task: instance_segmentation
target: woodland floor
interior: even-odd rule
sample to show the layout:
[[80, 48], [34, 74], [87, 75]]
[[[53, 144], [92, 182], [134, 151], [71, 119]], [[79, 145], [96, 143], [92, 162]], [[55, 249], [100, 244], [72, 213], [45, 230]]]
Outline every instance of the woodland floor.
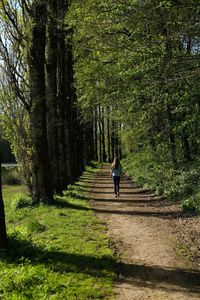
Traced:
[[118, 300], [146, 299], [159, 300], [169, 299], [177, 300], [200, 299], [200, 219], [198, 216], [184, 215], [181, 212], [180, 205], [161, 198], [148, 191], [138, 187], [135, 183], [131, 183], [127, 178], [123, 177], [121, 181], [120, 197], [115, 197], [113, 191], [113, 184], [110, 176], [108, 167], [104, 166], [96, 178], [93, 187], [92, 202], [92, 206], [100, 218], [106, 223], [111, 246], [119, 258], [118, 269], [118, 278], [114, 284], [115, 292], [115, 298]]

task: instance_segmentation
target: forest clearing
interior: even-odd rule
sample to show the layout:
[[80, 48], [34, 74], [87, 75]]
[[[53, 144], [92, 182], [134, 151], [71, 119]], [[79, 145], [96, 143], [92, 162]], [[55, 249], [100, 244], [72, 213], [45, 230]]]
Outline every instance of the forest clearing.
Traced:
[[[200, 238], [199, 234], [200, 204], [200, 0], [5, 0], [0, 0], [0, 241], [0, 298], [5, 299], [121, 299], [195, 299], [199, 297]], [[109, 167], [113, 180], [109, 176]]]

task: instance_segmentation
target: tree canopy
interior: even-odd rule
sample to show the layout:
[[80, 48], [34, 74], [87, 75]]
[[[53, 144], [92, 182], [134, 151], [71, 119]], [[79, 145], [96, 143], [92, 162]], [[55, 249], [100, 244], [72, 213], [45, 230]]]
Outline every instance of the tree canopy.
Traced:
[[[1, 120], [18, 161], [24, 169], [28, 169], [28, 185], [34, 201], [52, 203], [54, 193], [60, 193], [81, 174], [85, 164], [93, 160], [110, 161], [116, 156], [123, 157], [126, 170], [136, 177], [139, 182], [165, 194], [175, 189], [178, 193], [187, 190], [188, 184], [195, 178], [194, 182], [198, 183], [200, 130], [199, 114], [200, 110], [199, 101], [200, 26], [199, 17], [200, 5], [197, 0], [137, 0], [115, 1], [93, 0], [9, 1], [1, 0], [1, 24], [4, 34], [0, 41], [1, 69], [3, 76], [1, 82], [1, 104], [3, 112]], [[178, 177], [183, 183], [182, 188], [169, 186], [169, 182], [178, 182]], [[186, 169], [189, 175], [183, 180]]]

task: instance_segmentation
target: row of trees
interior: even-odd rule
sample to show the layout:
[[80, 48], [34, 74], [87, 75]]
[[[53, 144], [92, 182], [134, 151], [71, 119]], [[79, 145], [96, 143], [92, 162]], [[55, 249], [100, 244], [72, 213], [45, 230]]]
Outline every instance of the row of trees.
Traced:
[[153, 169], [156, 164], [163, 174], [167, 165], [174, 169], [180, 169], [183, 163], [189, 163], [198, 159], [200, 154], [199, 91], [199, 56], [200, 39], [199, 16], [200, 6], [197, 0], [127, 0], [123, 1], [87, 0], [56, 0], [10, 1], [0, 0], [1, 26], [4, 33], [0, 40], [1, 68], [1, 100], [3, 113], [1, 118], [8, 138], [12, 141], [13, 150], [22, 167], [24, 177], [35, 202], [53, 203], [53, 192], [61, 192], [66, 186], [80, 175], [85, 163], [93, 160], [110, 161], [115, 156], [129, 155], [134, 159], [139, 158], [138, 164], [148, 163]]
[[71, 182], [80, 175], [84, 162], [84, 155], [82, 147], [84, 131], [76, 104], [76, 95], [73, 83], [73, 61], [68, 29], [65, 23], [65, 17], [68, 6], [68, 1], [5, 1], [1, 0], [1, 26], [3, 34], [0, 40], [1, 68], [2, 77], [1, 82], [1, 106], [2, 112], [1, 119], [7, 137], [12, 144], [12, 148], [21, 167], [24, 178], [35, 203], [43, 202], [48, 203], [53, 203], [53, 193], [60, 193]]
[[[74, 83], [74, 62], [72, 46], [73, 27], [69, 25], [66, 15], [69, 10], [70, 3], [66, 0], [55, 0], [11, 1], [0, 0], [0, 23], [2, 34], [0, 38], [0, 70], [1, 74], [0, 85], [1, 123], [5, 132], [5, 136], [10, 142], [24, 180], [32, 197], [33, 204], [43, 203], [52, 204], [54, 200], [53, 193], [62, 193], [69, 183], [73, 182], [80, 176], [85, 164], [93, 159], [110, 160], [119, 149], [117, 142], [117, 137], [114, 126], [110, 135], [109, 117], [104, 117], [104, 108], [100, 104], [89, 112], [93, 115], [90, 120], [86, 119], [81, 112], [81, 108], [77, 104], [77, 94]], [[6, 245], [6, 238], [4, 211], [2, 193], [0, 193], [1, 228], [0, 241], [0, 246]]]
[[69, 15], [71, 25], [74, 29], [74, 37], [75, 75], [80, 105], [87, 116], [87, 110], [101, 105], [101, 109], [105, 111], [109, 106], [109, 116], [122, 130], [123, 148], [132, 153], [150, 150], [161, 162], [171, 163], [175, 166], [180, 163], [192, 161], [200, 155], [199, 142], [199, 114], [200, 110], [199, 101], [199, 61], [200, 53], [199, 2], [194, 0], [186, 1], [182, 0], [176, 1], [171, 0], [161, 1], [154, 0], [138, 1], [129, 0], [125, 1], [96, 1], [82, 1], [74, 0]]

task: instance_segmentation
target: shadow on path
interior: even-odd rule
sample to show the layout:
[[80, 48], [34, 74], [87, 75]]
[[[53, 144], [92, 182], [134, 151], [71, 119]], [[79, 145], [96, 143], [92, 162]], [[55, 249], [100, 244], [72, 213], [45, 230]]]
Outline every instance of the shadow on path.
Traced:
[[[110, 215], [128, 216], [132, 217], [137, 216], [159, 218], [172, 220], [184, 215], [186, 217], [190, 217], [193, 215], [185, 215], [180, 211], [173, 207], [173, 203], [161, 197], [156, 196], [149, 190], [138, 187], [136, 183], [133, 183], [128, 179], [122, 177], [120, 185], [120, 198], [115, 198], [113, 194], [113, 186], [108, 186], [107, 184], [112, 182], [107, 172], [103, 170], [96, 178], [94, 188], [92, 191], [92, 195], [94, 199], [94, 211], [99, 214], [107, 214], [110, 221], [115, 220]], [[131, 289], [131, 285], [140, 287], [147, 287], [151, 289], [161, 289], [169, 291], [183, 291], [187, 293], [200, 293], [200, 272], [195, 270], [178, 268], [149, 265], [145, 261], [144, 265], [141, 260], [141, 263], [131, 263], [121, 262], [117, 264], [118, 274], [118, 280], [116, 283], [120, 288], [120, 283], [125, 283], [130, 284], [130, 286], [126, 288]], [[105, 184], [105, 179], [109, 181]], [[134, 257], [130, 260], [134, 262]], [[122, 234], [123, 234], [123, 231], [118, 231]]]
[[[176, 286], [177, 291], [178, 287], [182, 289], [186, 289], [191, 292], [200, 293], [200, 272], [186, 269], [166, 268], [158, 266], [151, 266], [135, 264], [130, 264], [120, 263], [118, 264], [119, 272], [119, 278], [121, 278], [121, 282], [131, 283], [135, 285], [139, 285], [145, 287], [145, 286], [158, 288], [159, 286], [172, 290], [171, 285]], [[168, 287], [165, 286], [168, 285]]]

